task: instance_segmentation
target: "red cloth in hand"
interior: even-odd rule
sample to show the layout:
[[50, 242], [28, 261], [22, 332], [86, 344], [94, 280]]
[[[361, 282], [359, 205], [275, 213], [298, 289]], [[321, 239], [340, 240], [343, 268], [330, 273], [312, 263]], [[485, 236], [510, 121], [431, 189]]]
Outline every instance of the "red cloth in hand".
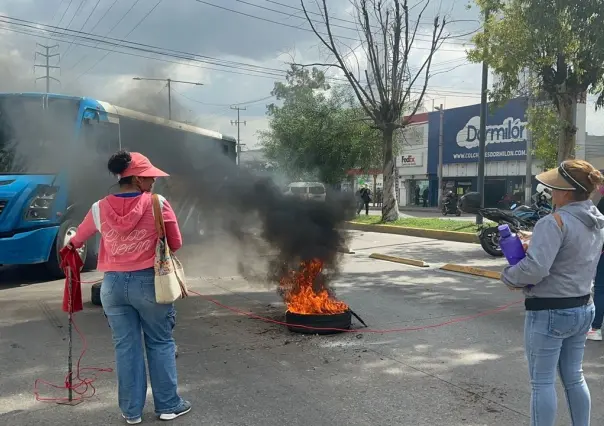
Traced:
[[[83, 307], [80, 272], [82, 268], [83, 264], [82, 260], [78, 253], [72, 245], [68, 244], [64, 248], [60, 250], [61, 266], [66, 275], [62, 310], [68, 313], [72, 313], [82, 311]], [[69, 275], [71, 275], [71, 297], [70, 299], [69, 282]]]

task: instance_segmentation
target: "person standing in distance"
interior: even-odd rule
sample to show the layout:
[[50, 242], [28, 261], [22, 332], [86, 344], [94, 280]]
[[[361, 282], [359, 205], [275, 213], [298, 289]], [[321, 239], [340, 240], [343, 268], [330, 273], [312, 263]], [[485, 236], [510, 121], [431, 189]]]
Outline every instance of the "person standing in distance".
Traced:
[[[118, 401], [123, 417], [129, 425], [142, 423], [142, 414], [146, 399], [147, 381], [145, 358], [146, 353], [155, 411], [160, 420], [173, 420], [191, 411], [191, 404], [180, 397], [178, 390], [175, 345], [173, 337], [173, 328], [175, 324], [175, 310], [173, 304], [158, 304], [155, 300], [155, 275], [154, 271], [155, 251], [158, 235], [156, 231], [151, 191], [156, 178], [170, 176], [152, 165], [147, 157], [135, 152], [119, 151], [108, 160], [108, 168], [119, 180], [119, 191], [95, 203], [78, 228], [69, 245], [76, 250], [98, 231], [101, 235], [98, 263], [98, 270], [105, 272], [101, 288], [101, 301], [111, 329], [114, 343], [118, 384]], [[173, 252], [182, 247], [182, 238], [174, 211], [166, 199], [159, 196], [166, 232], [167, 242]]]

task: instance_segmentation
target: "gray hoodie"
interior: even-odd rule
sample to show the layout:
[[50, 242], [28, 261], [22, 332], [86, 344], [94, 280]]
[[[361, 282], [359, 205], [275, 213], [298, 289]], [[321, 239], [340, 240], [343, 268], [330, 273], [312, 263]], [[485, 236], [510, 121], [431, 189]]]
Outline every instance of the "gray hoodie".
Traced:
[[[522, 288], [526, 297], [549, 298], [579, 297], [590, 294], [591, 285], [604, 244], [604, 216], [598, 210], [591, 200], [575, 202], [556, 210], [562, 221], [562, 228], [559, 227], [553, 215], [549, 215], [538, 221], [534, 229], [525, 258], [515, 265], [506, 267], [502, 274], [502, 281], [509, 287]], [[527, 289], [526, 285], [534, 285]]]

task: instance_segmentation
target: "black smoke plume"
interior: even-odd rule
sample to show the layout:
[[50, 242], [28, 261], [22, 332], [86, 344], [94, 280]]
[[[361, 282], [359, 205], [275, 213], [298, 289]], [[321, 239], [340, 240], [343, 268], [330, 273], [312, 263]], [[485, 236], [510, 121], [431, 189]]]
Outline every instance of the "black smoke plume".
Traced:
[[[239, 270], [245, 276], [257, 278], [259, 268], [264, 281], [275, 282], [288, 270], [294, 269], [302, 260], [321, 259], [328, 270], [334, 272], [338, 270], [338, 249], [346, 244], [346, 235], [341, 229], [342, 223], [353, 215], [354, 201], [344, 195], [332, 194], [326, 202], [307, 201], [285, 195], [270, 179], [260, 177], [237, 165], [209, 142], [206, 146], [197, 141], [177, 140], [167, 137], [159, 143], [151, 143], [153, 130], [147, 130], [145, 126], [139, 126], [129, 139], [123, 147], [146, 154], [158, 166], [172, 175], [160, 189], [174, 205], [185, 199], [190, 200], [203, 217], [207, 228], [218, 228], [239, 246]], [[72, 200], [79, 206], [78, 216], [82, 216], [92, 203], [112, 191], [117, 180], [109, 174], [106, 167], [109, 155], [101, 150], [81, 143], [69, 148], [58, 142], [69, 140], [73, 126], [64, 124], [72, 121], [76, 111], [58, 108], [51, 109], [51, 114], [42, 114], [38, 105], [34, 102], [21, 104], [17, 102], [0, 107], [0, 168], [25, 173], [54, 173], [60, 171], [71, 177], [70, 183]], [[158, 93], [156, 88], [145, 90], [140, 85], [112, 99], [116, 104], [160, 116], [167, 116], [167, 93]], [[23, 89], [10, 84], [5, 80], [3, 85], [6, 91], [19, 91]], [[173, 113], [177, 118], [184, 109], [173, 101]]]

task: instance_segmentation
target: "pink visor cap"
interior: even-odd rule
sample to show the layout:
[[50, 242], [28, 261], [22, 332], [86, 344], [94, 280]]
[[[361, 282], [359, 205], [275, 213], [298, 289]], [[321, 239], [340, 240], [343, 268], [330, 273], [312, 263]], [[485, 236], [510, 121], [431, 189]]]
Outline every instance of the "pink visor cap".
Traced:
[[135, 152], [131, 152], [131, 161], [126, 170], [121, 174], [119, 175], [119, 179], [133, 176], [142, 177], [158, 178], [159, 177], [167, 177], [170, 175], [163, 171], [153, 165], [147, 157], [139, 153]]

